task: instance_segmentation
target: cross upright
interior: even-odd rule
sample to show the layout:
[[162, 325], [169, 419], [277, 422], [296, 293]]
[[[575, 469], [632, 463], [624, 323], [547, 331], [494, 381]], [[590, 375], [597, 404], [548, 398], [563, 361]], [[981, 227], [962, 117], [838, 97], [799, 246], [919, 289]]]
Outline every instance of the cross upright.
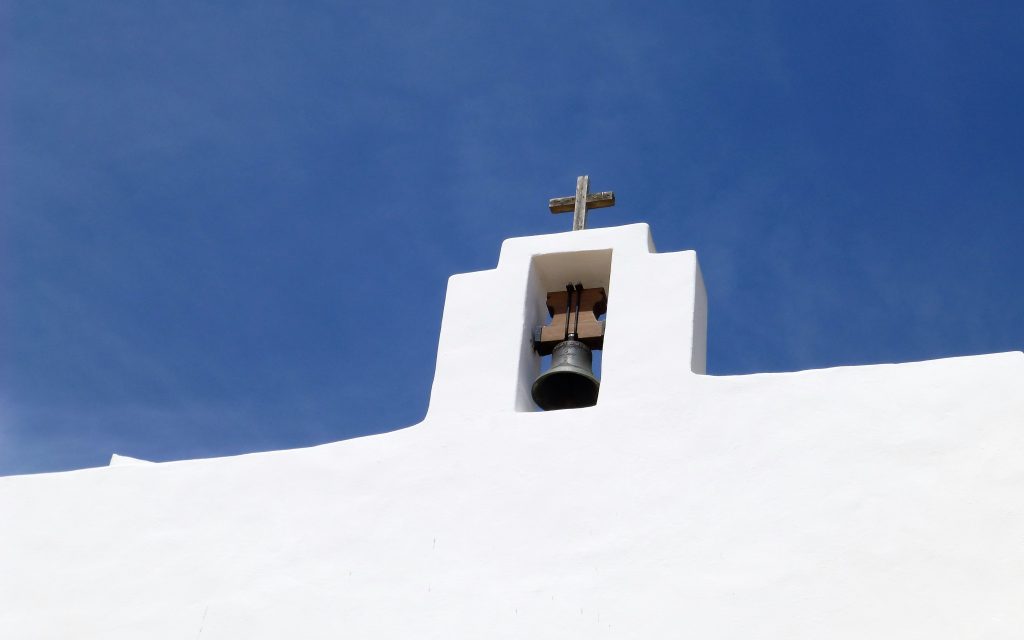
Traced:
[[575, 196], [549, 199], [549, 208], [552, 214], [573, 212], [573, 231], [585, 230], [588, 209], [610, 207], [615, 205], [615, 199], [614, 192], [589, 193], [589, 176], [578, 176]]

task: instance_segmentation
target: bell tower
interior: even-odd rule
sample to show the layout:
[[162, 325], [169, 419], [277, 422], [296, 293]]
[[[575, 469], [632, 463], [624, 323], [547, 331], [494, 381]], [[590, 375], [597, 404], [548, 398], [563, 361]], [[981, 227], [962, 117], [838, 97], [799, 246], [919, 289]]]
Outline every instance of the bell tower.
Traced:
[[[580, 228], [570, 232], [507, 239], [502, 245], [496, 269], [456, 275], [449, 278], [428, 417], [515, 412], [539, 412], [542, 408], [601, 412], [603, 407], [641, 404], [649, 400], [679, 394], [687, 384], [698, 384], [705, 369], [706, 295], [695, 251], [656, 253], [647, 223], [586, 230], [585, 209], [614, 204], [613, 193], [588, 194], [586, 176], [579, 178], [572, 211], [584, 211]], [[587, 356], [596, 348], [602, 351], [600, 382], [590, 368]], [[568, 211], [565, 197], [550, 201], [551, 212]], [[547, 354], [552, 356], [551, 367], [541, 371]]]

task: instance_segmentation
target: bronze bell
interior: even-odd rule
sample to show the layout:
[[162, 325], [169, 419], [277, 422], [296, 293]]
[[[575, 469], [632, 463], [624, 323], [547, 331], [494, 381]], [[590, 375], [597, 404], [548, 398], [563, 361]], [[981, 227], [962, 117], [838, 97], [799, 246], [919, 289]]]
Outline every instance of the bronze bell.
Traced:
[[[564, 339], [556, 344], [551, 351], [552, 357], [550, 368], [536, 379], [532, 386], [532, 396], [535, 403], [543, 410], [569, 409], [594, 406], [597, 400], [600, 383], [592, 369], [592, 349], [579, 339], [580, 309], [584, 289], [581, 283], [566, 285], [566, 306]], [[572, 313], [575, 299], [575, 316], [573, 326], [570, 331], [570, 317]]]
[[557, 344], [553, 349], [551, 367], [537, 378], [532, 386], [532, 396], [535, 403], [544, 410], [570, 409], [596, 405], [600, 383], [592, 371], [592, 351], [586, 344], [574, 339], [568, 339]]

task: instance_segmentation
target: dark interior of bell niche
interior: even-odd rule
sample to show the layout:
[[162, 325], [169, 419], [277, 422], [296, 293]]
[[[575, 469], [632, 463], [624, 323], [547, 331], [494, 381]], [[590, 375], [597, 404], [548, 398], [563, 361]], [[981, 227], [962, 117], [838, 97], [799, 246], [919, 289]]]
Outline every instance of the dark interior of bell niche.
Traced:
[[600, 389], [601, 355], [604, 338], [605, 316], [607, 312], [612, 250], [599, 250], [538, 255], [533, 257], [530, 271], [526, 310], [526, 334], [523, 347], [518, 409], [524, 411], [582, 408], [596, 404]]

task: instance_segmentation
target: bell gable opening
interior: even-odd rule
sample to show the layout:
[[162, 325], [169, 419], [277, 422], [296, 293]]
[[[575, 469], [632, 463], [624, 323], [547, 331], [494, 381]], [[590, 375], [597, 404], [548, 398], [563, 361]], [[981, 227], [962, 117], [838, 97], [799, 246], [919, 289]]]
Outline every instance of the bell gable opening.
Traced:
[[581, 408], [595, 405], [599, 396], [600, 351], [603, 347], [605, 320], [608, 304], [608, 287], [611, 270], [612, 249], [534, 255], [531, 261], [524, 317], [524, 338], [521, 350], [517, 411], [529, 411]]

